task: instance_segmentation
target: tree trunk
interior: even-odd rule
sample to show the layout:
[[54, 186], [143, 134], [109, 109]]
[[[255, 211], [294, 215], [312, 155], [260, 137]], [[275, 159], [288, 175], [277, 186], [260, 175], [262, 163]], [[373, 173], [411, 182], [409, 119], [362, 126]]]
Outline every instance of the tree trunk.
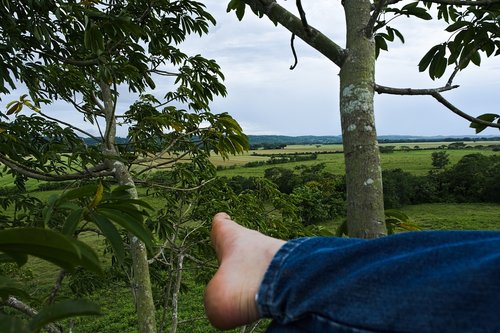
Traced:
[[371, 4], [369, 0], [343, 0], [347, 24], [347, 50], [343, 49], [310, 25], [306, 28], [302, 20], [277, 4], [276, 0], [242, 0], [255, 11], [267, 15], [272, 21], [280, 24], [317, 50], [341, 68], [340, 77], [340, 102], [342, 129], [346, 167], [347, 199], [347, 220], [349, 236], [354, 237], [369, 238], [378, 237], [386, 234], [384, 214], [381, 170], [377, 139], [374, 121], [373, 97], [374, 91], [375, 47], [373, 38], [366, 37], [365, 29], [370, 21]]
[[[132, 259], [132, 268], [133, 272], [131, 281], [138, 320], [138, 333], [156, 333], [155, 309], [150, 278], [149, 267], [147, 259], [147, 251], [145, 245], [135, 236], [129, 234], [130, 246], [130, 252]], [[109, 170], [113, 170], [115, 178], [120, 185], [127, 185], [131, 186], [129, 191], [133, 199], [138, 199], [138, 194], [132, 176], [124, 163], [119, 160], [119, 152], [115, 145], [116, 130], [115, 105], [110, 87], [107, 83], [100, 83], [104, 104], [104, 108], [103, 112], [106, 119], [106, 130], [104, 136], [105, 140], [103, 149], [107, 158], [105, 162]]]
[[373, 39], [366, 36], [365, 29], [370, 18], [371, 3], [367, 0], [350, 1], [346, 0], [344, 4], [347, 29], [347, 47], [348, 53], [340, 72], [340, 103], [341, 121], [346, 171], [347, 203], [347, 223], [349, 237], [372, 238], [386, 235], [384, 213], [382, 179], [378, 146], [374, 117], [374, 103], [375, 44]]

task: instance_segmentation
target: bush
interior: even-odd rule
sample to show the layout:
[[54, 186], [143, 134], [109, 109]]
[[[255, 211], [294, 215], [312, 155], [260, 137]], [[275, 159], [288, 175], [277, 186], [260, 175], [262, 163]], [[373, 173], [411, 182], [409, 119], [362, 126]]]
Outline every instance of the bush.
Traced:
[[400, 169], [394, 169], [390, 170], [384, 170], [382, 174], [384, 198], [384, 205], [386, 209], [396, 208], [413, 203], [415, 196], [415, 188], [419, 181], [418, 177], [411, 174]]

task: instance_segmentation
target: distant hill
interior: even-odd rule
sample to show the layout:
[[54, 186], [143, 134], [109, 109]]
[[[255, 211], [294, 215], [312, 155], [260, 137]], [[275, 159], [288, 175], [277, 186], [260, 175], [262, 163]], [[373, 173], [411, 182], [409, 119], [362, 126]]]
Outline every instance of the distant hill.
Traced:
[[[249, 135], [250, 145], [256, 145], [269, 144], [276, 145], [283, 144], [287, 145], [300, 144], [337, 144], [342, 143], [342, 136], [293, 136], [271, 135]], [[397, 135], [385, 135], [378, 137], [379, 142], [383, 143], [400, 142], [443, 142], [466, 141], [500, 141], [500, 136], [419, 136]]]
[[342, 136], [293, 136], [271, 135], [248, 135], [249, 139], [250, 145], [269, 144], [284, 144], [288, 145], [297, 144], [334, 144], [342, 142]]
[[[325, 144], [338, 144], [342, 143], [342, 136], [315, 136], [311, 135], [303, 136], [266, 135], [248, 135], [251, 146], [267, 145], [276, 146], [292, 145]], [[500, 141], [500, 136], [419, 136], [397, 135], [386, 135], [384, 136], [379, 136], [378, 139], [380, 143], [426, 142], [449, 142], [462, 141], [466, 142], [473, 141]], [[125, 144], [129, 141], [125, 138], [119, 138], [115, 139], [118, 144]], [[93, 139], [87, 138], [82, 138], [87, 144], [91, 145], [96, 143]]]

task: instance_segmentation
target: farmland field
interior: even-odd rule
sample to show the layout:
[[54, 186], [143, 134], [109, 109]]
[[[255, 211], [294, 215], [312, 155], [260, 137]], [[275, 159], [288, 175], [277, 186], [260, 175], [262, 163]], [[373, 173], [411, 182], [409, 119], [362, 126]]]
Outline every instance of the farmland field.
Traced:
[[[236, 175], [245, 176], [263, 176], [264, 170], [273, 166], [277, 166], [292, 169], [299, 165], [312, 165], [325, 162], [326, 170], [334, 174], [344, 174], [344, 158], [341, 145], [323, 145], [319, 147], [315, 145], [295, 145], [288, 146], [283, 149], [250, 151], [240, 155], [224, 160], [219, 156], [214, 156], [210, 158], [216, 166], [227, 167], [217, 173], [221, 176], [226, 176], [231, 177]], [[432, 167], [432, 153], [440, 150], [429, 149], [441, 146], [446, 143], [434, 142], [426, 142], [422, 143], [400, 144], [383, 144], [380, 146], [396, 146], [394, 152], [381, 154], [382, 167], [384, 170], [400, 168], [415, 175], [425, 175]], [[264, 165], [256, 167], [241, 167], [246, 163], [254, 161], [265, 161], [271, 157], [261, 155], [282, 154], [307, 153], [313, 153], [318, 151], [317, 159], [313, 160], [271, 165]], [[457, 163], [464, 155], [478, 153], [485, 155], [494, 155], [500, 153], [488, 149], [476, 148], [479, 146], [498, 144], [498, 142], [481, 143], [477, 142], [474, 147], [474, 143], [470, 143], [471, 148], [455, 150], [444, 150], [448, 153], [451, 165]], [[403, 146], [408, 146], [412, 148], [416, 146], [420, 147], [419, 151], [414, 149], [408, 151], [398, 150]], [[425, 150], [422, 148], [429, 148]]]

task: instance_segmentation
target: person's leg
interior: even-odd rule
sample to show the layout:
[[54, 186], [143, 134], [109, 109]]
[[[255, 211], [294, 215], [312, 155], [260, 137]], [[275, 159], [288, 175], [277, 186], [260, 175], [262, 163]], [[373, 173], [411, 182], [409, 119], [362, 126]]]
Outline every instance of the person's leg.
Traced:
[[277, 239], [266, 236], [256, 231], [245, 228], [233, 222], [226, 213], [218, 213], [213, 219], [211, 238], [216, 251], [219, 263], [219, 269], [207, 286], [205, 294], [205, 307], [207, 316], [212, 324], [219, 329], [228, 329], [250, 323], [258, 319], [257, 307], [255, 298], [264, 275], [274, 255], [285, 242]]
[[[207, 316], [215, 326], [225, 329], [248, 323], [260, 317], [273, 317], [272, 332], [288, 332], [289, 327], [296, 331], [373, 332], [485, 332], [500, 331], [500, 321], [497, 314], [500, 300], [500, 232], [426, 232], [408, 233], [369, 241], [330, 237], [305, 238], [284, 242], [238, 226], [225, 214], [218, 214], [214, 219], [212, 236], [221, 266], [207, 288], [205, 299]], [[254, 294], [258, 293], [257, 304]]]
[[257, 306], [259, 314], [263, 317], [273, 318], [273, 324], [267, 332], [287, 332], [288, 328], [304, 332], [440, 332], [444, 333], [473, 332], [500, 332], [500, 318], [497, 313], [500, 305], [500, 232], [442, 232], [414, 232], [368, 240], [330, 237], [317, 237], [292, 240], [283, 245], [273, 259], [259, 288]]

